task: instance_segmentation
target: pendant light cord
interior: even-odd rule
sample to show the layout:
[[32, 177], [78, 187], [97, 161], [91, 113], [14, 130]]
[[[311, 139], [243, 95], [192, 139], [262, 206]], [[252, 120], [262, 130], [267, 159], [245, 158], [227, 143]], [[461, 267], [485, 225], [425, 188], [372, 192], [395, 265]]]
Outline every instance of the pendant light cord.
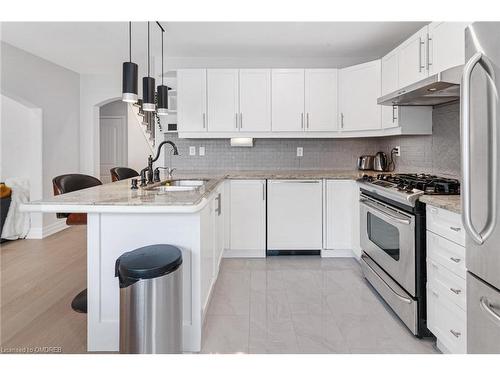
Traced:
[[129, 62], [132, 62], [131, 57], [131, 44], [132, 46], [131, 39], [132, 35], [131, 34], [131, 21], [129, 21]]
[[161, 40], [162, 38], [162, 87], [164, 83], [164, 37], [164, 32], [163, 30], [161, 36], [162, 36]]
[[148, 26], [148, 77], [150, 77], [150, 23], [149, 21], [147, 22]]

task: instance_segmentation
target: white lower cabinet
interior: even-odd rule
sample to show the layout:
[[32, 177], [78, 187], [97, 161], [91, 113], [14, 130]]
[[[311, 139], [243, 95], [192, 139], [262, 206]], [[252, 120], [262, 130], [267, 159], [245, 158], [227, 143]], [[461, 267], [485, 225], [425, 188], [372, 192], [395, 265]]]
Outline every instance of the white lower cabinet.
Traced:
[[215, 255], [214, 238], [214, 229], [215, 225], [214, 214], [214, 197], [212, 197], [210, 201], [203, 209], [200, 216], [200, 232], [201, 236], [200, 247], [200, 268], [199, 272], [200, 278], [200, 297], [202, 316], [204, 318], [208, 306], [212, 287], [217, 276], [214, 272], [214, 259]]
[[213, 212], [214, 228], [213, 226], [214, 234], [214, 261], [213, 263], [214, 275], [215, 279], [219, 270], [220, 263], [225, 247], [226, 225], [226, 221], [225, 216], [227, 215], [226, 200], [227, 195], [225, 194], [227, 185], [225, 181], [217, 188], [216, 195], [213, 201], [213, 205], [214, 207]]
[[265, 257], [266, 253], [266, 180], [231, 180], [229, 183], [229, 199], [225, 199], [228, 203], [228, 210], [225, 211], [229, 216], [228, 224], [229, 228], [229, 246], [225, 252], [224, 257]]
[[322, 180], [268, 180], [267, 225], [267, 250], [322, 250], [322, 206], [323, 202], [322, 191]]
[[427, 206], [427, 317], [427, 324], [429, 329], [437, 338], [439, 347], [443, 352], [461, 354], [467, 352], [466, 311], [466, 285], [465, 250], [461, 241], [461, 225], [460, 215], [435, 207]]
[[[350, 254], [354, 247], [354, 238], [355, 234], [360, 232], [355, 230], [359, 225], [359, 220], [356, 220], [357, 216], [355, 212], [357, 208], [356, 201], [359, 195], [356, 182], [351, 180], [327, 180], [325, 183], [325, 208], [324, 225], [325, 231], [324, 246], [325, 250], [335, 250], [339, 256], [346, 256], [346, 254]], [[333, 257], [336, 253], [328, 253]]]

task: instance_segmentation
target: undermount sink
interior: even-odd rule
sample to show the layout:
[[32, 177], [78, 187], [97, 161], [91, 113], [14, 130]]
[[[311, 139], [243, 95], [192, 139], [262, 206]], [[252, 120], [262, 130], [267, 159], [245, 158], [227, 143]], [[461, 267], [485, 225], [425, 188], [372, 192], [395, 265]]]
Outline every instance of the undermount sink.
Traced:
[[148, 190], [152, 190], [165, 192], [186, 191], [190, 191], [195, 190], [199, 188], [205, 184], [209, 180], [189, 180], [170, 180], [162, 182], [160, 185], [148, 188]]
[[150, 190], [163, 191], [167, 192], [168, 191], [190, 191], [194, 190], [198, 188], [197, 186], [168, 186], [160, 185], [162, 186], [158, 186], [150, 188]]
[[164, 182], [162, 186], [167, 186], [174, 187], [172, 186], [185, 187], [198, 187], [203, 185], [209, 180], [171, 180], [173, 181], [168, 181]]

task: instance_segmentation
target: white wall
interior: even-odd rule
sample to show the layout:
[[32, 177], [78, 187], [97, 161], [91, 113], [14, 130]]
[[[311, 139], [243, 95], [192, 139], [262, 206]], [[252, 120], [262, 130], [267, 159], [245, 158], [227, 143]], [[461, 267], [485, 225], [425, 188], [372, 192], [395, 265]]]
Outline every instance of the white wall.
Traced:
[[[0, 145], [0, 181], [5, 181], [10, 178], [21, 178], [29, 180], [30, 196], [30, 200], [42, 199], [42, 159], [42, 113], [41, 109], [32, 107], [27, 103], [21, 103], [1, 94], [1, 101], [0, 110], [1, 114]], [[33, 238], [37, 238], [42, 236], [43, 226], [43, 219], [42, 214], [31, 214], [31, 225], [28, 237]]]
[[99, 156], [100, 152], [99, 147], [99, 107], [106, 104], [121, 98], [121, 66], [117, 68], [116, 74], [110, 75], [80, 75], [80, 156], [80, 168], [82, 172], [97, 177], [99, 176], [100, 160]]
[[[1, 46], [1, 93], [20, 102], [26, 101], [41, 109], [43, 114], [42, 137], [42, 158], [43, 174], [42, 193], [44, 197], [52, 196], [52, 178], [58, 175], [66, 173], [78, 173], [80, 169], [80, 145], [79, 141], [80, 93], [79, 87], [80, 83], [79, 75], [74, 72], [12, 46], [2, 41]], [[57, 221], [55, 214], [44, 215], [44, 227], [55, 226]]]

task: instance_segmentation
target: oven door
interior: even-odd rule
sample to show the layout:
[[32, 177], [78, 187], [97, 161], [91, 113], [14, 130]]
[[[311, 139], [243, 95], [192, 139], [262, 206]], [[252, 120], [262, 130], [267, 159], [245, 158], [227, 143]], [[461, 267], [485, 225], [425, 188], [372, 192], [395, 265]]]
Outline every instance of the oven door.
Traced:
[[401, 286], [411, 295], [415, 296], [415, 217], [412, 215], [375, 200], [361, 193], [360, 200], [360, 240], [363, 251], [367, 254], [395, 280]]

